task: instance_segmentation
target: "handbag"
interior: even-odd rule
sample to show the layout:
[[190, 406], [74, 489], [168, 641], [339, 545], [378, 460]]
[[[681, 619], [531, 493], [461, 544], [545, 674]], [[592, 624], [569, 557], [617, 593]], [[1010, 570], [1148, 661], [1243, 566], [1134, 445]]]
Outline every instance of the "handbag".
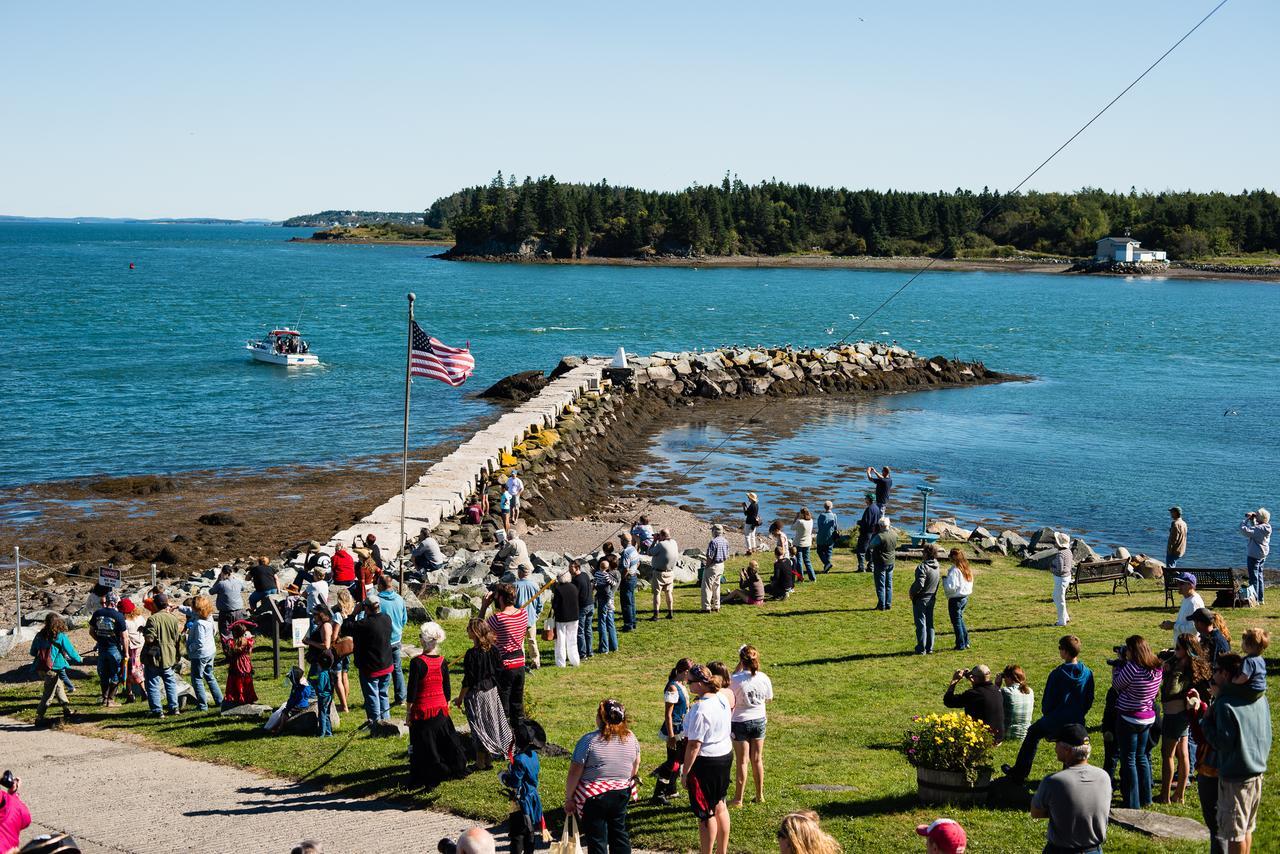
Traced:
[[551, 842], [548, 854], [585, 854], [585, 850], [581, 845], [576, 816], [569, 815], [565, 824], [560, 840]]
[[554, 618], [555, 617], [549, 617], [544, 624], [542, 633], [544, 641], [554, 641], [556, 632]]
[[342, 658], [352, 654], [354, 650], [354, 640], [349, 636], [340, 636], [333, 642], [333, 649], [334, 653], [337, 658]]

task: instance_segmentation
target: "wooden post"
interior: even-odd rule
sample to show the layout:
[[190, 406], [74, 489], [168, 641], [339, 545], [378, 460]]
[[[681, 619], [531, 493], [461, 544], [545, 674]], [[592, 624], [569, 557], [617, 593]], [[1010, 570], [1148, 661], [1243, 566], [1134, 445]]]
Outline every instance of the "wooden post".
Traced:
[[16, 615], [15, 630], [15, 636], [22, 625], [21, 581], [20, 577], [21, 569], [20, 546], [14, 546], [15, 578]]

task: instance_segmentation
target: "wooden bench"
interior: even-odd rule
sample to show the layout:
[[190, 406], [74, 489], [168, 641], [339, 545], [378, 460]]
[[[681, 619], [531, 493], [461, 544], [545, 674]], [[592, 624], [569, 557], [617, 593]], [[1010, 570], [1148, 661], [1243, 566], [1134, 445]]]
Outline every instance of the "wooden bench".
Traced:
[[1207, 590], [1230, 591], [1234, 595], [1237, 590], [1247, 582], [1247, 571], [1239, 568], [1194, 568], [1181, 566], [1172, 571], [1166, 569], [1164, 575], [1165, 607], [1173, 607], [1179, 600], [1178, 586], [1174, 578], [1177, 574], [1185, 572], [1196, 576], [1197, 581], [1196, 590], [1202, 592]]
[[1114, 559], [1110, 560], [1084, 562], [1074, 565], [1072, 579], [1067, 591], [1068, 595], [1074, 594], [1076, 600], [1080, 601], [1079, 585], [1084, 584], [1111, 582], [1113, 595], [1122, 587], [1128, 596], [1132, 594], [1128, 584], [1130, 573], [1129, 561], [1125, 559]]

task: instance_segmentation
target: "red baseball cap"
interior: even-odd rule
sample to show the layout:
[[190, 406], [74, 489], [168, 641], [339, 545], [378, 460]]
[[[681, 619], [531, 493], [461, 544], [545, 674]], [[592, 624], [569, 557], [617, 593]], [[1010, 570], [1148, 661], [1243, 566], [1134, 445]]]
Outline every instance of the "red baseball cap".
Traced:
[[917, 834], [925, 837], [936, 846], [943, 854], [960, 854], [966, 850], [967, 840], [965, 832], [961, 825], [952, 819], [940, 818], [927, 825], [919, 825], [916, 829]]

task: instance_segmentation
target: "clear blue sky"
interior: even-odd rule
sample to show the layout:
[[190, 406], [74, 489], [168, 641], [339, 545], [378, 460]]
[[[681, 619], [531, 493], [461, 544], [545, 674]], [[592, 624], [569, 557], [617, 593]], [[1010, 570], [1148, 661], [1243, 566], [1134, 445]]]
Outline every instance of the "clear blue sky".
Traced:
[[[1211, 0], [1149, 2], [999, 2], [655, 3], [570, 3], [188, 3], [12, 2], [0, 7], [0, 213], [34, 215], [281, 217], [329, 208], [417, 210], [458, 187], [487, 181], [496, 171], [671, 189], [718, 180], [728, 170], [751, 182], [765, 178], [854, 187], [932, 189], [1011, 187], [1213, 5]], [[1280, 188], [1280, 121], [1274, 88], [1280, 79], [1280, 2], [1233, 0], [1033, 182], [1036, 189]]]

